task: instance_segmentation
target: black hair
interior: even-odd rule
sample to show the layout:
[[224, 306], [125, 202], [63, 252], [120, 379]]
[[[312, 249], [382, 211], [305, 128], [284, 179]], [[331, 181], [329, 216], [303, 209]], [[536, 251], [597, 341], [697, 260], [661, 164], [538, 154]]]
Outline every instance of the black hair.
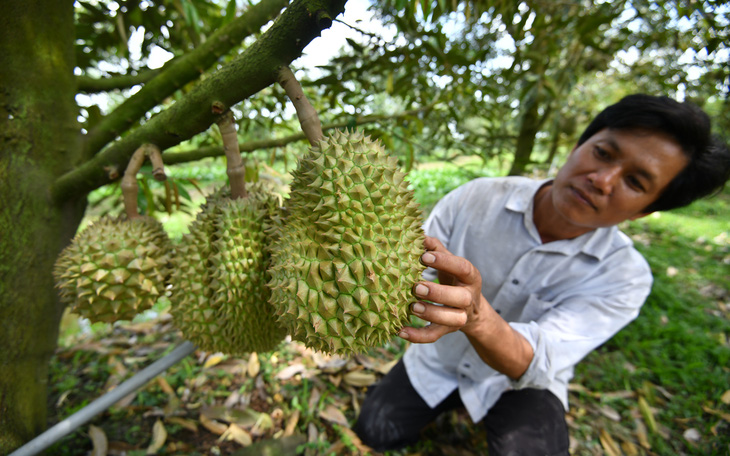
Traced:
[[681, 103], [666, 96], [654, 96], [642, 94], [628, 95], [600, 112], [587, 127], [578, 140], [578, 146], [604, 128], [615, 130], [646, 130], [659, 132], [668, 135], [678, 143], [688, 159], [688, 163], [667, 186], [656, 200], [646, 208], [643, 212], [663, 211], [688, 205], [698, 199], [721, 191], [730, 176], [730, 151], [727, 145], [717, 136], [711, 134], [711, 122], [709, 117], [701, 108], [687, 101]]

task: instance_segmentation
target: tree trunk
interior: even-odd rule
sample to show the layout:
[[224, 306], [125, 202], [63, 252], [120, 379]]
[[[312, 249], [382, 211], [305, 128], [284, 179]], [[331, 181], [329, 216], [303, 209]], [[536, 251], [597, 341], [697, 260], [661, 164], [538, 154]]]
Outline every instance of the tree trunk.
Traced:
[[79, 154], [77, 112], [74, 96], [74, 49], [73, 0], [3, 0], [0, 4], [0, 454], [6, 454], [44, 430], [46, 426], [48, 363], [57, 343], [58, 327], [62, 310], [53, 287], [52, 266], [59, 251], [76, 229], [83, 213], [85, 197], [60, 206], [52, 202], [50, 188], [56, 178], [68, 170]]
[[534, 89], [534, 95], [530, 96], [526, 102], [525, 110], [521, 122], [516, 145], [514, 159], [508, 175], [522, 175], [525, 171], [527, 166], [530, 162], [531, 155], [540, 125], [539, 106], [539, 81], [538, 86]]

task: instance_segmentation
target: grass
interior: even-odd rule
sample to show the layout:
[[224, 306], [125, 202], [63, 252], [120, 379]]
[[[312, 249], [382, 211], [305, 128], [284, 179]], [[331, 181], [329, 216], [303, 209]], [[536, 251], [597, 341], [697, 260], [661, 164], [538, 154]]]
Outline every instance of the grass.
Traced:
[[[571, 409], [568, 414], [573, 454], [708, 455], [730, 455], [730, 231], [730, 189], [714, 199], [698, 202], [687, 208], [641, 219], [621, 226], [652, 266], [655, 279], [653, 290], [637, 319], [578, 365], [570, 394]], [[162, 416], [169, 435], [162, 454], [242, 454], [240, 446], [204, 429], [198, 422], [206, 407], [223, 405], [234, 393], [240, 395], [239, 407], [269, 416], [273, 427], [253, 437], [257, 444], [265, 445], [274, 437], [281, 442], [283, 429], [297, 416], [292, 444], [307, 454], [357, 454], [358, 443], [343, 425], [332, 421], [331, 405], [352, 425], [367, 387], [349, 385], [342, 379], [351, 371], [372, 373], [376, 379], [383, 374], [376, 368], [401, 356], [407, 344], [399, 339], [368, 353], [367, 359], [352, 358], [335, 368], [321, 366], [321, 360], [297, 344], [284, 343], [274, 352], [259, 355], [260, 369], [251, 376], [240, 370], [252, 360], [226, 358], [215, 367], [204, 367], [214, 354], [197, 353], [172, 367], [162, 376], [173, 391], [172, 395], [154, 381], [141, 390], [129, 404], [111, 409], [91, 422], [105, 431], [113, 449], [143, 455], [152, 438], [153, 422]], [[50, 424], [69, 415], [161, 355], [180, 339], [160, 305], [146, 323], [143, 317], [130, 324], [80, 326], [71, 320], [51, 368], [49, 407], [52, 411]], [[446, 414], [424, 432], [424, 441], [400, 454], [485, 454], [482, 433], [461, 413]], [[475, 165], [429, 164], [411, 172], [409, 177], [417, 199], [428, 210], [443, 194], [472, 178], [491, 174]], [[51, 454], [68, 455], [88, 454], [92, 447], [86, 430], [78, 431], [58, 443]], [[162, 219], [174, 238], [184, 233], [192, 215], [177, 213]], [[277, 373], [300, 362], [306, 370], [288, 379], [278, 379]], [[171, 416], [195, 422], [199, 431], [193, 433], [183, 425], [189, 421], [174, 421]], [[198, 180], [202, 187], [210, 183], [189, 169], [184, 177]], [[205, 172], [219, 177], [220, 170], [205, 168]], [[203, 198], [191, 190], [191, 200], [199, 202]]]

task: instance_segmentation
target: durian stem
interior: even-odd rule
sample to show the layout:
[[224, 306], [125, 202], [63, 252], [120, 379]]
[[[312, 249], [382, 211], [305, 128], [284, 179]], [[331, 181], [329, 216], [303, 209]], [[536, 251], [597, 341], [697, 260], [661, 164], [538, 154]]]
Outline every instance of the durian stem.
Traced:
[[129, 219], [142, 218], [138, 211], [137, 200], [138, 188], [137, 179], [137, 175], [142, 166], [146, 156], [149, 156], [153, 166], [153, 175], [156, 180], [160, 181], [164, 181], [166, 177], [160, 149], [156, 146], [152, 144], [144, 144], [135, 151], [128, 164], [121, 182], [121, 186], [125, 211]]
[[227, 160], [227, 173], [231, 190], [231, 197], [234, 199], [247, 197], [247, 192], [245, 184], [245, 167], [240, 153], [237, 132], [233, 114], [230, 110], [223, 114], [217, 122], [223, 141], [224, 152]]
[[278, 76], [278, 81], [284, 90], [294, 106], [303, 131], [310, 143], [314, 146], [318, 144], [323, 138], [323, 132], [320, 120], [316, 111], [305, 96], [301, 86], [289, 66], [284, 65], [280, 68]]

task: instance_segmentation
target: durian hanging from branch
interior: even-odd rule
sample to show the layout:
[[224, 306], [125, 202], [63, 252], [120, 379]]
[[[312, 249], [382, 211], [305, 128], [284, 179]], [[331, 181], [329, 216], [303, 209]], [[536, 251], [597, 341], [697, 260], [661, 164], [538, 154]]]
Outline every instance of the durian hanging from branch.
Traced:
[[111, 322], [131, 319], [137, 314], [150, 308], [164, 292], [169, 273], [171, 243], [161, 224], [154, 218], [139, 215], [137, 204], [137, 175], [146, 157], [150, 158], [154, 168], [153, 173], [156, 180], [166, 180], [160, 151], [155, 145], [145, 144], [136, 150], [129, 162], [121, 182], [126, 215], [117, 218], [103, 217], [80, 232], [60, 254], [54, 268], [54, 277], [63, 302], [72, 306], [72, 311], [94, 322]]
[[[348, 354], [361, 352], [389, 341], [409, 319], [408, 306], [412, 300], [411, 289], [424, 269], [419, 260], [424, 248], [420, 212], [395, 158], [389, 156], [380, 143], [355, 131], [337, 132], [319, 141], [316, 132], [309, 137], [313, 145], [309, 153], [300, 159], [291, 184], [291, 196], [286, 205], [286, 219], [275, 230], [272, 243], [271, 276], [272, 301], [281, 322], [295, 339], [312, 348], [326, 352]], [[301, 124], [312, 125], [311, 116], [303, 117], [309, 110], [296, 108]], [[291, 92], [286, 90], [295, 106], [310, 106]], [[282, 74], [286, 79], [294, 77], [285, 68]]]
[[265, 229], [280, 202], [279, 196], [267, 190], [262, 184], [254, 184], [247, 188], [244, 178], [245, 170], [239, 150], [234, 118], [231, 112], [227, 110], [217, 122], [224, 144], [230, 188], [222, 188], [209, 197], [190, 228], [189, 233], [183, 236], [173, 270], [172, 313], [174, 323], [186, 338], [203, 350], [238, 355], [253, 351], [270, 351], [286, 336], [284, 330], [278, 325], [268, 302], [269, 296]]

